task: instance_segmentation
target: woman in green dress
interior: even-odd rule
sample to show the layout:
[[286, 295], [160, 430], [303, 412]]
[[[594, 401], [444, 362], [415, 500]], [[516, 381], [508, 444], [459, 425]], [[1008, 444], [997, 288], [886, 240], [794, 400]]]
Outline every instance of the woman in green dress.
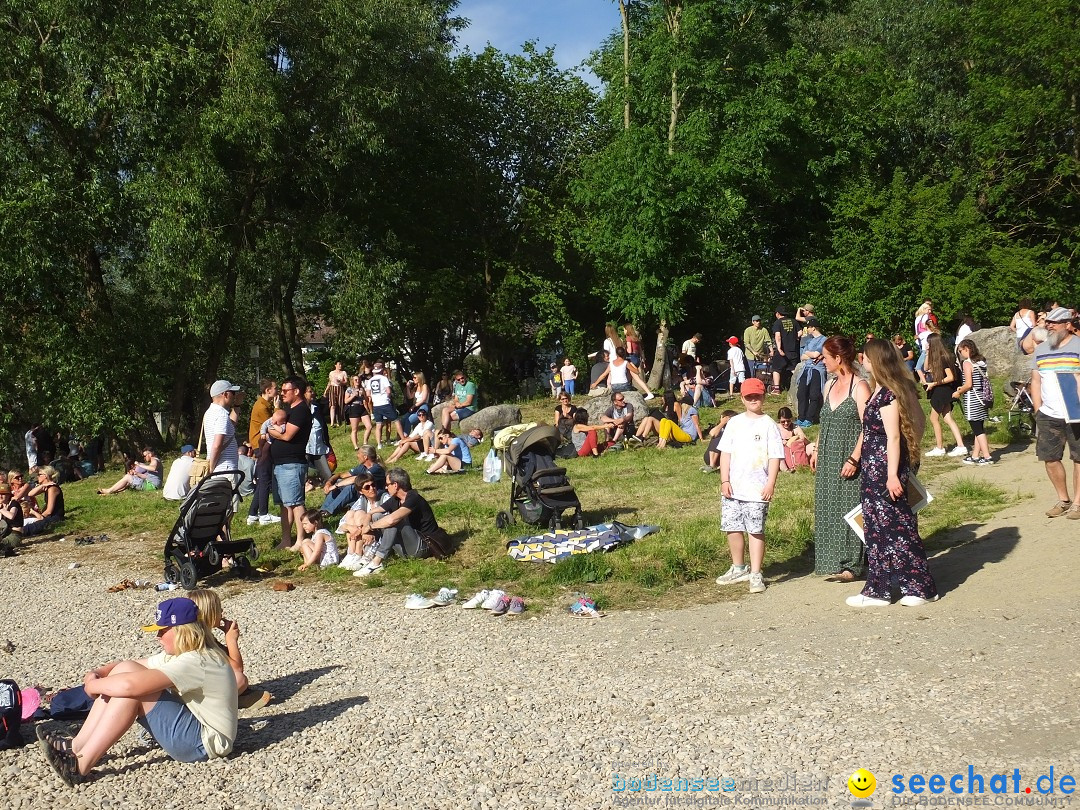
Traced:
[[859, 474], [862, 448], [862, 415], [870, 393], [869, 385], [855, 372], [855, 346], [849, 338], [833, 336], [825, 342], [823, 351], [826, 370], [832, 377], [825, 389], [818, 440], [810, 455], [811, 469], [815, 471], [815, 573], [827, 576], [829, 581], [850, 582], [864, 575], [866, 559], [864, 546], [844, 519], [845, 515], [861, 502]]

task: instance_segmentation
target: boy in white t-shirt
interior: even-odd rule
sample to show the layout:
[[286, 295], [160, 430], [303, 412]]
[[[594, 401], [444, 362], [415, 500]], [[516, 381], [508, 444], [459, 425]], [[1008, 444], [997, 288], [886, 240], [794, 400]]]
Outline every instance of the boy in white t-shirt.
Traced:
[[[746, 412], [730, 418], [719, 443], [722, 502], [721, 530], [727, 533], [732, 564], [726, 573], [717, 578], [717, 584], [726, 585], [749, 581], [749, 593], [760, 593], [766, 590], [761, 571], [765, 552], [764, 525], [784, 451], [780, 428], [763, 410], [765, 391], [764, 383], [755, 377], [743, 382], [741, 396]], [[750, 565], [745, 564], [746, 545], [743, 534], [749, 535]]]
[[727, 339], [729, 346], [727, 354], [727, 358], [729, 365], [729, 395], [733, 395], [736, 382], [741, 385], [746, 380], [745, 368], [746, 368], [744, 351], [738, 345], [739, 341], [737, 337], [732, 336]]

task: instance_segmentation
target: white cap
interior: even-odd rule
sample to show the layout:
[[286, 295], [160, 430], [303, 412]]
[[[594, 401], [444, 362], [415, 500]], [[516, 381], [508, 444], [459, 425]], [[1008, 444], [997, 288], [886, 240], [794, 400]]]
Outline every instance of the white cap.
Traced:
[[232, 384], [229, 380], [218, 380], [213, 383], [210, 389], [210, 394], [212, 398], [223, 394], [230, 391], [239, 391], [241, 390], [240, 386]]

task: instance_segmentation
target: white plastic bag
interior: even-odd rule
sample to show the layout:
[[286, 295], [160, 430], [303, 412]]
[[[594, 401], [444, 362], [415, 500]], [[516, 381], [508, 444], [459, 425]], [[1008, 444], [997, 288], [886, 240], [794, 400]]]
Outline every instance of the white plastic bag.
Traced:
[[483, 471], [483, 479], [485, 483], [497, 483], [501, 480], [502, 470], [502, 464], [494, 447], [489, 452], [484, 462]]

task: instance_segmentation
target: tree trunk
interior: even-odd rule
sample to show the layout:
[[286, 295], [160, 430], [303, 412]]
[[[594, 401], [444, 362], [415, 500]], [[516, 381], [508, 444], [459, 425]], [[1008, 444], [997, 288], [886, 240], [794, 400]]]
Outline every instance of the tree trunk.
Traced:
[[666, 346], [669, 334], [669, 327], [666, 319], [662, 319], [657, 331], [657, 343], [650, 375], [647, 383], [650, 390], [658, 390], [663, 387], [665, 378], [668, 374], [667, 369], [668, 364], [666, 353]]
[[[169, 423], [166, 440], [167, 446], [174, 447], [183, 443], [178, 440], [184, 434], [187, 426], [183, 423], [184, 417], [184, 401], [186, 390], [187, 372], [191, 364], [193, 352], [189, 344], [186, 344], [178, 360], [173, 369], [173, 376], [168, 411]], [[198, 410], [198, 402], [196, 402], [194, 410]]]
[[630, 51], [629, 47], [630, 37], [627, 0], [619, 0], [623, 39], [623, 62], [624, 74], [623, 78], [624, 100], [624, 130], [630, 130], [630, 76], [629, 71]]
[[680, 102], [678, 83], [678, 46], [681, 18], [682, 4], [681, 0], [665, 0], [665, 20], [673, 41], [673, 62], [671, 74], [670, 101], [670, 111], [668, 135], [668, 154], [673, 156], [675, 137], [679, 114]]

